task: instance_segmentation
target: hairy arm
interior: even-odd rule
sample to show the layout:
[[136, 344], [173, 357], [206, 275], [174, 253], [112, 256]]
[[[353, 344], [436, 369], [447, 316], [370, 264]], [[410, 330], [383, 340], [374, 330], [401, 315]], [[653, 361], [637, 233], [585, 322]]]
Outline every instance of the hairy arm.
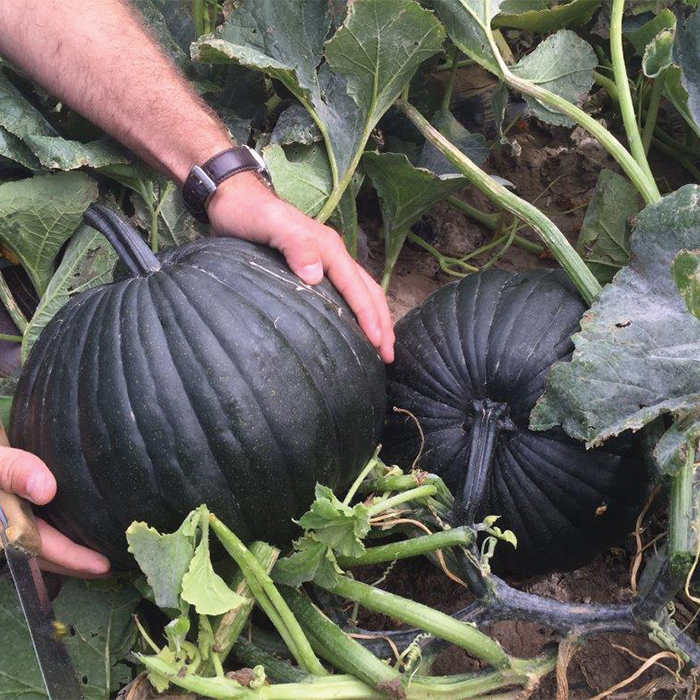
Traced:
[[[232, 145], [228, 133], [144, 29], [136, 13], [125, 0], [0, 0], [0, 53], [52, 93], [129, 148], [134, 153], [181, 185], [191, 168]], [[352, 260], [336, 232], [311, 219], [273, 195], [253, 173], [241, 173], [223, 182], [209, 204], [208, 215], [216, 234], [242, 237], [276, 247], [284, 254], [292, 270], [308, 284], [317, 284], [326, 274], [352, 307], [363, 330], [386, 362], [393, 359], [393, 332], [385, 296], [373, 279]], [[21, 451], [0, 447], [0, 488], [17, 493], [40, 505], [52, 500], [57, 486], [52, 475], [39, 459]], [[110, 568], [105, 557], [72, 543], [44, 522], [40, 522], [43, 567], [85, 577], [104, 575]]]

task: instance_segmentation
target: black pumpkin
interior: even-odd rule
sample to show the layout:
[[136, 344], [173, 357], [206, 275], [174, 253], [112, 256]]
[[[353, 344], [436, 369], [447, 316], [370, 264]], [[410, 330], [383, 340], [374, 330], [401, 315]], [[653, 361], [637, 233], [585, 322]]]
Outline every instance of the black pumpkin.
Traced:
[[648, 487], [646, 472], [638, 453], [627, 441], [589, 451], [560, 431], [534, 432], [528, 428], [530, 411], [543, 391], [548, 370], [555, 362], [567, 359], [574, 349], [570, 337], [577, 331], [585, 305], [561, 271], [538, 271], [516, 274], [492, 269], [438, 289], [419, 307], [409, 312], [396, 326], [396, 359], [388, 371], [390, 408], [383, 440], [385, 458], [407, 468], [419, 452], [421, 441], [414, 420], [390, 410], [392, 406], [409, 410], [419, 421], [426, 439], [419, 467], [442, 477], [455, 494], [454, 520], [468, 524], [490, 515], [500, 515], [499, 526], [514, 530], [518, 540], [517, 550], [505, 543], [499, 544], [492, 564], [498, 570], [528, 575], [576, 568], [593, 558], [603, 548], [620, 541], [630, 530]]
[[46, 510], [50, 519], [69, 536], [108, 555], [115, 562], [129, 565], [124, 532], [133, 520], [143, 520], [162, 531], [172, 531], [197, 504], [205, 503], [244, 540], [288, 541], [296, 533], [292, 518], [299, 517], [311, 503], [316, 481], [336, 488], [349, 484], [372, 454], [381, 429], [386, 401], [384, 367], [353, 318], [352, 313], [329, 282], [310, 288], [291, 273], [280, 254], [266, 247], [237, 239], [202, 239], [154, 256], [135, 230], [108, 209], [93, 205], [85, 219], [109, 238], [129, 273], [124, 279], [85, 292], [68, 302], [41, 333], [23, 370], [14, 402], [11, 425], [11, 444], [41, 456], [58, 479], [58, 495]]

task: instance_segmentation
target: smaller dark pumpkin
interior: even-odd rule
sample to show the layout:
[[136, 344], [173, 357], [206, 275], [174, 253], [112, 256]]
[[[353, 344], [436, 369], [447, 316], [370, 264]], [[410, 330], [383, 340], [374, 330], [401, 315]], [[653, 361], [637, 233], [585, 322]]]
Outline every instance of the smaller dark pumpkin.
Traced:
[[55, 315], [35, 344], [21, 374], [11, 418], [11, 443], [41, 457], [56, 476], [59, 491], [45, 513], [67, 535], [108, 555], [116, 563], [130, 565], [124, 532], [132, 521], [142, 519], [163, 532], [175, 530], [189, 511], [204, 502], [244, 540], [261, 539], [278, 543], [288, 542], [298, 531], [292, 520], [301, 516], [312, 502], [316, 482], [342, 489], [353, 480], [374, 451], [385, 413], [385, 381], [383, 364], [363, 334], [346, 304], [327, 280], [313, 288], [301, 283], [277, 251], [239, 239], [206, 238], [154, 255], [132, 227], [108, 209], [93, 204], [85, 220], [109, 239], [126, 268], [121, 280], [80, 293]]
[[420, 306], [409, 312], [396, 326], [396, 361], [388, 368], [390, 411], [383, 439], [385, 459], [409, 468], [422, 444], [414, 421], [390, 410], [392, 406], [408, 410], [418, 419], [426, 437], [419, 467], [442, 476], [455, 495], [455, 521], [470, 524], [489, 515], [500, 515], [499, 526], [513, 530], [518, 538], [517, 550], [504, 543], [498, 545], [492, 565], [498, 570], [529, 575], [576, 568], [591, 560], [601, 549], [619, 542], [630, 530], [649, 486], [646, 471], [637, 451], [627, 439], [590, 451], [558, 430], [539, 432], [529, 430], [529, 414], [544, 389], [546, 376], [553, 363], [568, 359], [573, 350], [572, 336], [586, 307], [568, 279], [560, 271], [539, 271], [517, 274], [493, 269], [439, 289]]

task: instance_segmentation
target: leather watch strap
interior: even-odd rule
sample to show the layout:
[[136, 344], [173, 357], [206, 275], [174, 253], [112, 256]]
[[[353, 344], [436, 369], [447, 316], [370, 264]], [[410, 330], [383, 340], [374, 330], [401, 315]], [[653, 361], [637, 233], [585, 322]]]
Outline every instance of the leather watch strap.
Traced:
[[245, 146], [239, 146], [225, 150], [215, 155], [200, 166], [194, 166], [191, 170], [183, 185], [182, 195], [187, 209], [195, 218], [204, 223], [208, 223], [208, 218], [206, 212], [206, 206], [216, 190], [218, 185], [226, 179], [241, 172], [250, 171], [258, 171], [270, 185], [270, 177], [263, 160], [256, 152]]

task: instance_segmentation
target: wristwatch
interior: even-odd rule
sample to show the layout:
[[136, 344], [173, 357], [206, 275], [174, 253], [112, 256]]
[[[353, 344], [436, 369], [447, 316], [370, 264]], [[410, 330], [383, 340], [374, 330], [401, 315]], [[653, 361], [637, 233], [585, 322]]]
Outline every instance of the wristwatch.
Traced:
[[247, 146], [237, 146], [225, 150], [215, 155], [200, 166], [196, 165], [192, 167], [183, 185], [182, 194], [185, 205], [190, 214], [199, 221], [205, 223], [209, 222], [206, 210], [207, 204], [216, 191], [219, 184], [228, 178], [241, 172], [252, 171], [258, 172], [269, 186], [272, 187], [271, 176], [262, 156], [253, 149]]

